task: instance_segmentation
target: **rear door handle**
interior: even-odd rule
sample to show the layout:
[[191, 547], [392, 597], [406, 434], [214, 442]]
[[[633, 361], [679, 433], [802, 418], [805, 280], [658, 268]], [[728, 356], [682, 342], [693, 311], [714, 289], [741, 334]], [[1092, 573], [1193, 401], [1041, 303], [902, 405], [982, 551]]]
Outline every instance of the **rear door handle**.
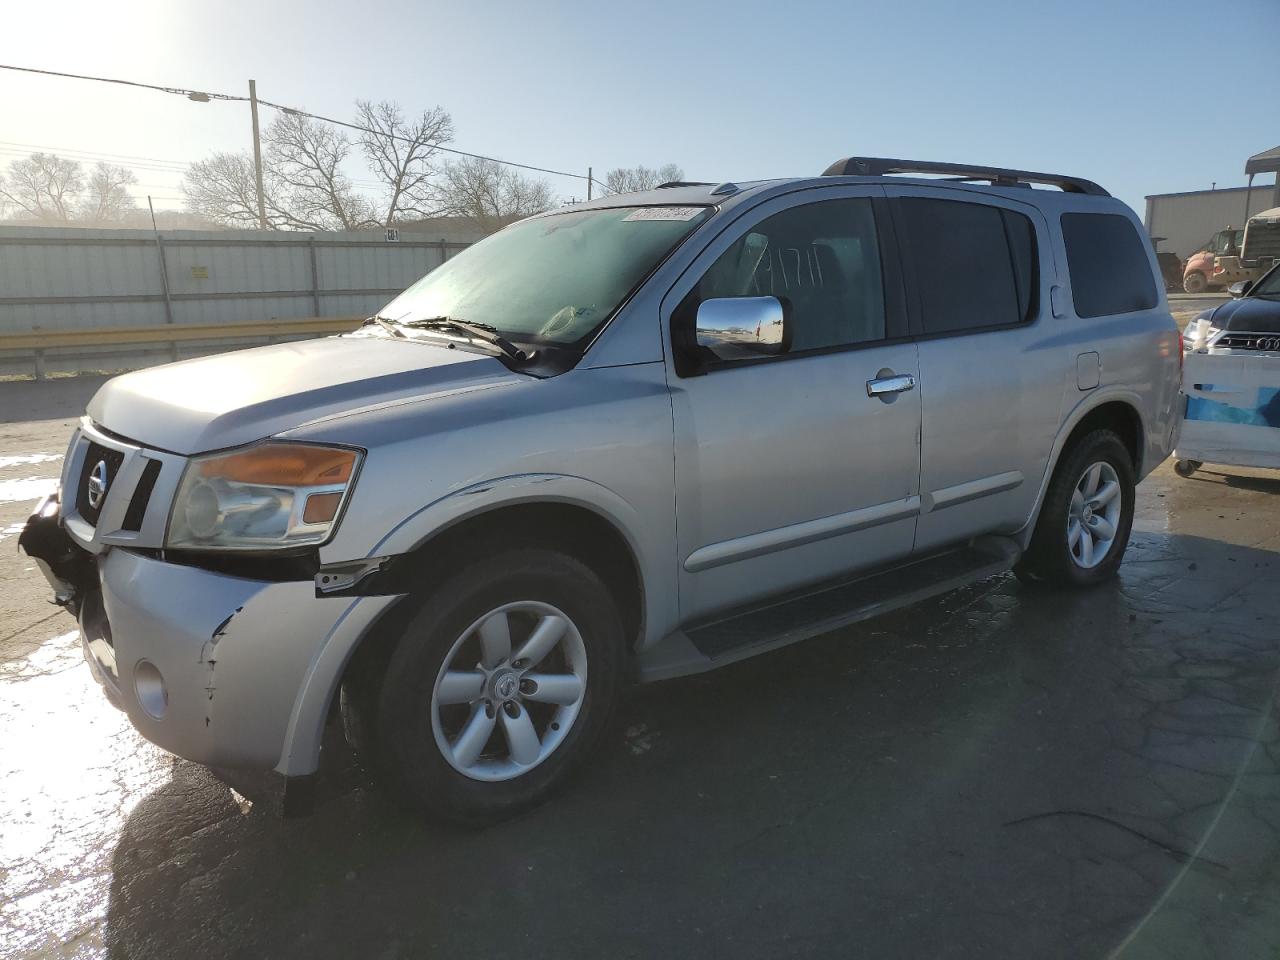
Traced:
[[896, 374], [898, 375], [883, 376], [867, 381], [866, 386], [868, 397], [884, 397], [912, 390], [916, 387], [916, 378], [910, 374]]

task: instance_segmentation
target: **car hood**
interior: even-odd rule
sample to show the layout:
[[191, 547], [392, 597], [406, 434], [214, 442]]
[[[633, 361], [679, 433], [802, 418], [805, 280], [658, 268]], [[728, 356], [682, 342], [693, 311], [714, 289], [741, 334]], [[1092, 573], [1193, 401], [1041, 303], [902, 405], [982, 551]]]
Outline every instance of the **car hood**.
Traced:
[[91, 400], [87, 413], [99, 426], [144, 445], [181, 454], [191, 454], [248, 443], [323, 417], [407, 399], [423, 399], [464, 390], [488, 388], [524, 379], [490, 356], [428, 343], [373, 336], [344, 336], [272, 345], [170, 364], [121, 375], [106, 383]]
[[1265, 299], [1258, 297], [1243, 297], [1220, 305], [1211, 315], [1211, 324], [1220, 329], [1226, 329], [1236, 332], [1247, 332], [1275, 334], [1280, 333], [1280, 301]]

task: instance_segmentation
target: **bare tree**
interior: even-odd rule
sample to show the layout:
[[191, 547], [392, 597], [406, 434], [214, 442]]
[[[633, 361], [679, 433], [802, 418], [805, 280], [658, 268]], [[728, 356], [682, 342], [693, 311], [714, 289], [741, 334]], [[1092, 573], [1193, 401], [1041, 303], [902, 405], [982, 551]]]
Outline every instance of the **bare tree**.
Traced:
[[627, 193], [653, 189], [662, 183], [682, 180], [685, 172], [677, 165], [669, 163], [655, 170], [642, 165], [628, 168], [615, 168], [606, 174], [605, 185], [610, 193]]
[[263, 164], [270, 169], [274, 194], [279, 197], [279, 207], [288, 227], [309, 230], [342, 229], [352, 230], [379, 225], [371, 202], [357, 192], [341, 168], [351, 152], [351, 143], [344, 133], [331, 125], [294, 113], [280, 112], [266, 129], [267, 156]]
[[30, 218], [52, 222], [69, 222], [72, 218], [77, 198], [84, 185], [83, 170], [78, 162], [62, 158], [54, 154], [36, 152], [10, 163], [7, 176], [0, 180], [0, 202], [16, 209]]
[[485, 234], [493, 233], [514, 220], [549, 209], [553, 204], [550, 185], [546, 181], [526, 178], [510, 167], [494, 161], [477, 158], [463, 158], [443, 165], [443, 191], [446, 213], [468, 219]]
[[120, 166], [99, 162], [88, 176], [85, 192], [77, 206], [77, 217], [82, 221], [98, 224], [119, 223], [138, 209], [137, 203], [128, 191], [129, 187], [137, 184], [137, 176], [130, 170]]
[[439, 171], [435, 161], [440, 152], [438, 146], [453, 139], [453, 124], [450, 115], [438, 106], [424, 111], [412, 121], [406, 119], [400, 107], [393, 103], [358, 100], [356, 124], [367, 129], [359, 135], [359, 142], [372, 171], [384, 186], [378, 216], [381, 223], [387, 227], [408, 216], [417, 219], [439, 216], [445, 204], [435, 179]]
[[[246, 153], [217, 152], [205, 160], [192, 163], [185, 173], [182, 188], [188, 211], [224, 227], [255, 228], [259, 226], [255, 172], [252, 158]], [[268, 201], [268, 225], [281, 229], [287, 225], [270, 190], [265, 190]]]

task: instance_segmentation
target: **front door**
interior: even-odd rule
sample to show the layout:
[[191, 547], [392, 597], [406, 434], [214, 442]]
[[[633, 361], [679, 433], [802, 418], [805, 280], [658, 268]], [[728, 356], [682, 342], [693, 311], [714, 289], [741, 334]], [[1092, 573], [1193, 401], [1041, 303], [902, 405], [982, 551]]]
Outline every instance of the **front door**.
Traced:
[[676, 509], [681, 612], [687, 622], [770, 595], [909, 555], [918, 511], [920, 392], [912, 386], [919, 373], [916, 345], [908, 339], [897, 266], [881, 253], [893, 247], [880, 242], [888, 220], [880, 188], [830, 187], [774, 198], [744, 216], [708, 247], [663, 302], [669, 330], [695, 322], [697, 303], [712, 298], [777, 296], [790, 312], [791, 342], [783, 354], [702, 363], [692, 374], [670, 350], [669, 376], [675, 425]]

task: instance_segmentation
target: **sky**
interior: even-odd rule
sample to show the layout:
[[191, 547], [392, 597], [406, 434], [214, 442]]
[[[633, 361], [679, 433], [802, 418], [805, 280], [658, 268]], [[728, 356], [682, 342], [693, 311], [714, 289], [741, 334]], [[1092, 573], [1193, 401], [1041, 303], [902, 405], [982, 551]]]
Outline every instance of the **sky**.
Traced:
[[[1146, 194], [1243, 185], [1245, 158], [1280, 143], [1280, 119], [1272, 95], [1280, 0], [1237, 0], [1226, 6], [1202, 0], [844, 0], [838, 3], [767, 0], [710, 3], [454, 2], [271, 0], [64, 2], [52, 5], [6, 0], [0, 5], [0, 63], [239, 94], [256, 78], [259, 97], [349, 119], [355, 98], [396, 101], [409, 111], [438, 105], [452, 113], [457, 148], [568, 172], [676, 162], [690, 179], [718, 181], [818, 174], [834, 160], [852, 154], [966, 162], [1066, 173], [1096, 180], [1142, 214]], [[0, 167], [33, 148], [130, 165], [158, 209], [179, 209], [181, 166], [217, 150], [249, 149], [251, 126], [246, 103], [196, 103], [169, 94], [0, 70]], [[567, 177], [548, 177], [558, 197], [583, 197], [586, 183]]]

